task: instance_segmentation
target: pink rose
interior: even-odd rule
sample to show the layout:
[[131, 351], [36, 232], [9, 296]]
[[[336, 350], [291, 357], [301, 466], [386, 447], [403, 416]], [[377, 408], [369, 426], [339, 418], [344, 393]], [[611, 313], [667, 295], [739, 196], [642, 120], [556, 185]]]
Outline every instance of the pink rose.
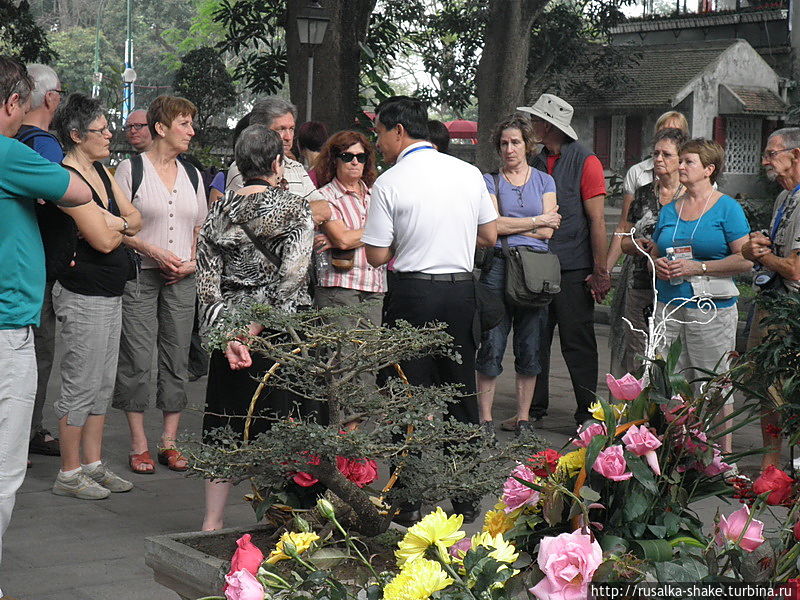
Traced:
[[540, 500], [540, 493], [518, 481], [515, 477], [531, 482], [536, 481], [536, 475], [527, 467], [519, 463], [504, 484], [501, 499], [505, 505], [505, 512], [509, 513], [525, 505], [535, 505]]
[[629, 373], [619, 379], [615, 379], [611, 374], [607, 374], [606, 379], [607, 385], [610, 392], [616, 399], [624, 401], [631, 401], [636, 399], [641, 393], [644, 388], [644, 377], [640, 381]]
[[695, 415], [696, 409], [687, 405], [680, 396], [673, 396], [671, 400], [677, 400], [682, 403], [671, 407], [665, 404], [661, 404], [660, 407], [667, 422], [671, 424], [673, 423], [677, 426], [682, 426], [697, 420]]
[[600, 452], [592, 468], [605, 477], [614, 481], [623, 481], [631, 478], [634, 475], [629, 471], [626, 472], [627, 464], [623, 454], [623, 448], [618, 445], [614, 445]]
[[726, 520], [725, 516], [721, 516], [716, 539], [719, 544], [724, 544], [726, 540], [736, 543], [738, 542], [741, 548], [748, 552], [752, 552], [756, 549], [765, 541], [762, 534], [763, 530], [763, 523], [755, 519], [750, 519], [750, 511], [748, 506], [744, 505], [742, 508], [734, 512]]
[[[292, 475], [292, 480], [298, 485], [302, 487], [311, 487], [320, 481], [307, 472], [297, 472]], [[310, 465], [320, 465], [320, 457], [311, 455], [307, 462]], [[309, 455], [306, 451], [303, 453]]]
[[338, 469], [347, 479], [351, 481], [359, 487], [372, 483], [377, 478], [378, 470], [377, 464], [374, 460], [362, 459], [349, 459], [339, 456], [336, 460]]
[[713, 457], [711, 462], [707, 465], [698, 464], [697, 468], [702, 471], [705, 475], [712, 477], [727, 472], [732, 466], [722, 461], [722, 455], [719, 449], [715, 447], [713, 451]]
[[263, 586], [249, 570], [243, 569], [225, 577], [226, 585], [224, 594], [227, 600], [264, 600], [265, 595]]
[[464, 537], [450, 547], [449, 552], [450, 555], [455, 558], [461, 560], [472, 547], [472, 540], [468, 537]]
[[581, 431], [579, 426], [577, 438], [573, 438], [572, 443], [576, 446], [580, 448], [588, 447], [593, 437], [597, 435], [607, 435], [607, 429], [606, 424], [594, 422]]
[[603, 560], [602, 551], [599, 543], [588, 535], [576, 531], [572, 533], [563, 533], [555, 537], [545, 537], [541, 540], [537, 562], [545, 577], [528, 590], [540, 600], [583, 600], [587, 597], [588, 585], [596, 570]]
[[237, 547], [231, 560], [231, 567], [227, 575], [232, 576], [236, 571], [245, 570], [256, 576], [260, 566], [264, 559], [264, 555], [260, 549], [252, 543], [250, 534], [245, 534], [236, 541]]
[[655, 450], [661, 446], [662, 442], [648, 429], [643, 426], [637, 426], [635, 425], [630, 427], [622, 438], [627, 450], [638, 456], [644, 456], [648, 464], [656, 475], [661, 475], [657, 454]]

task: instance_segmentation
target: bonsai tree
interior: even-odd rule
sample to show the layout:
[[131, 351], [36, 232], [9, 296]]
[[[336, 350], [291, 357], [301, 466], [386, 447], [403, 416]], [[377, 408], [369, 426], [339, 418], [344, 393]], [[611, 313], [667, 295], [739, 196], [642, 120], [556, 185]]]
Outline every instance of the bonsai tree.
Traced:
[[[246, 323], [263, 323], [266, 333], [248, 339], [249, 349], [279, 363], [265, 374], [262, 383], [289, 390], [305, 399], [318, 401], [327, 407], [327, 425], [297, 414], [283, 419], [273, 415], [270, 431], [240, 444], [228, 429], [214, 431], [214, 444], [190, 443], [186, 449], [195, 471], [206, 478], [223, 478], [235, 481], [250, 479], [257, 488], [281, 490], [288, 479], [302, 472], [304, 482], [318, 481], [353, 512], [352, 526], [365, 535], [376, 535], [386, 530], [401, 501], [435, 502], [449, 497], [468, 501], [499, 490], [510, 458], [524, 451], [528, 455], [544, 445], [536, 436], [527, 436], [499, 449], [490, 445], [477, 426], [446, 417], [448, 403], [458, 401], [461, 391], [453, 386], [423, 387], [410, 385], [397, 363], [433, 355], [460, 360], [443, 325], [434, 323], [418, 329], [402, 321], [392, 328], [374, 326], [365, 318], [363, 308], [327, 308], [290, 314], [267, 306], [254, 305], [240, 310], [217, 328], [209, 344], [222, 349], [232, 337], [248, 337]], [[369, 487], [362, 473], [370, 461], [393, 466], [396, 483], [384, 492]], [[364, 374], [387, 373], [375, 386], [364, 383]]]

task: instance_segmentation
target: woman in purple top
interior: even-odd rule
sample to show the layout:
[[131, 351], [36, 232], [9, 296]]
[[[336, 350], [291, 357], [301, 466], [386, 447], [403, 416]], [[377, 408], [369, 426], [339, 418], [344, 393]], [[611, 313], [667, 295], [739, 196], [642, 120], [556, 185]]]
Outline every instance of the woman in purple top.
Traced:
[[[502, 161], [500, 172], [485, 174], [484, 179], [500, 216], [497, 222], [498, 238], [503, 237], [509, 246], [528, 246], [538, 251], [548, 251], [548, 240], [559, 226], [561, 220], [556, 202], [555, 182], [551, 176], [529, 166], [527, 158], [535, 149], [534, 135], [529, 120], [521, 116], [515, 115], [500, 121], [493, 135], [493, 140]], [[491, 330], [483, 334], [476, 362], [478, 396], [481, 422], [488, 435], [494, 436], [492, 407], [497, 377], [502, 373], [502, 361], [509, 333], [513, 325], [516, 380], [517, 412], [514, 420], [516, 433], [530, 428], [528, 414], [537, 376], [541, 369], [539, 363], [539, 343], [547, 312], [546, 308], [522, 309], [510, 306], [505, 300], [505, 284], [506, 264], [501, 241], [497, 241], [490, 266], [483, 268], [481, 281], [504, 301], [506, 310], [503, 321]]]

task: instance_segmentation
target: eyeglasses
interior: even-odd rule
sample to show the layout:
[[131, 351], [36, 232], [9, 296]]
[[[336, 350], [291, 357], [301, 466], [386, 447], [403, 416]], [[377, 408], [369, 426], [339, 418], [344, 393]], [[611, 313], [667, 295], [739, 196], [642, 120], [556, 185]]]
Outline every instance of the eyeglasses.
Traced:
[[360, 164], [365, 164], [369, 155], [365, 152], [357, 153], [342, 152], [336, 156], [343, 162], [348, 163], [355, 158]]
[[124, 130], [131, 131], [139, 131], [148, 126], [148, 124], [146, 123], [129, 123], [124, 126]]
[[797, 149], [797, 147], [793, 147], [789, 148], [785, 148], [777, 150], [768, 150], [763, 152], [762, 157], [765, 160], [771, 160], [779, 153], [792, 150]]
[[51, 89], [53, 90], [48, 90], [48, 92], [53, 92], [57, 93], [61, 96], [62, 96], [67, 93], [66, 92], [62, 90], [58, 89]]
[[103, 135], [110, 132], [110, 128], [107, 126], [100, 129], [88, 129], [86, 130], [87, 132], [96, 133]]

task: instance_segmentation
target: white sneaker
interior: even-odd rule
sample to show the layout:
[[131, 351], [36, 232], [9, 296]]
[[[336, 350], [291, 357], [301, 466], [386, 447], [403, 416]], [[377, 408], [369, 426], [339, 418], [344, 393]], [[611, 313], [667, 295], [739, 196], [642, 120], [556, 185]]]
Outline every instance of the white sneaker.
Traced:
[[72, 497], [80, 499], [95, 500], [106, 499], [111, 492], [106, 488], [96, 482], [82, 471], [79, 472], [69, 477], [64, 476], [60, 471], [53, 485], [52, 490], [52, 494]]
[[94, 481], [111, 492], [118, 493], [130, 491], [134, 487], [132, 482], [125, 480], [114, 473], [102, 463], [90, 471], [83, 467], [83, 472]]

